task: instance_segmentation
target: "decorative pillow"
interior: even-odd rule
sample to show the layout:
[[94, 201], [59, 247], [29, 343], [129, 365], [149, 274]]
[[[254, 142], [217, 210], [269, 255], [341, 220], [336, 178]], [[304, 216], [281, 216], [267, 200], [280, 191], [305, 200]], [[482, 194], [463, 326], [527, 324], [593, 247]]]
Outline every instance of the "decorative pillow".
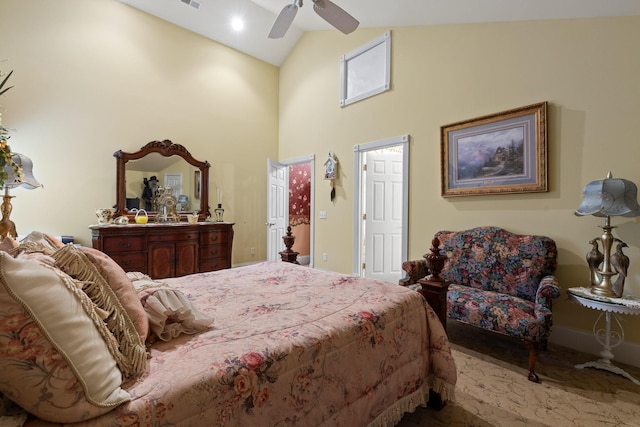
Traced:
[[130, 378], [144, 371], [146, 364], [146, 350], [143, 341], [137, 331], [130, 317], [119, 300], [116, 294], [109, 284], [100, 273], [98, 269], [80, 249], [73, 245], [67, 245], [54, 252], [52, 256], [56, 261], [56, 266], [69, 275], [81, 282], [82, 291], [101, 309], [107, 312], [106, 322], [107, 326], [118, 342], [121, 356], [115, 355], [120, 370], [125, 378]]
[[25, 243], [20, 243], [18, 246], [8, 250], [6, 252], [15, 257], [25, 254], [29, 254], [38, 253], [45, 255], [50, 255], [55, 251], [46, 247], [39, 243], [31, 242], [27, 242]]
[[0, 250], [4, 250], [16, 258], [27, 258], [35, 260], [51, 266], [55, 266], [55, 260], [50, 255], [60, 247], [65, 245], [54, 237], [47, 233], [43, 233], [38, 231], [33, 231], [19, 242], [8, 236], [0, 244]]
[[60, 248], [64, 246], [66, 244], [59, 240], [54, 236], [48, 233], [44, 232], [42, 234], [45, 240], [46, 240], [53, 246]]
[[8, 234], [0, 243], [0, 251], [5, 251], [5, 252], [15, 248], [20, 244]]
[[16, 249], [31, 252], [41, 252], [49, 255], [59, 248], [64, 246], [64, 244], [50, 234], [37, 231], [33, 231], [19, 241], [19, 244]]
[[149, 326], [146, 314], [141, 304], [137, 293], [132, 283], [127, 274], [114, 260], [104, 253], [96, 249], [85, 247], [79, 247], [80, 251], [94, 264], [98, 271], [115, 293], [119, 300], [131, 319], [141, 339], [143, 343], [146, 339], [149, 331]]
[[214, 319], [205, 315], [196, 308], [181, 291], [171, 288], [165, 283], [154, 281], [145, 275], [139, 277], [140, 273], [128, 274], [133, 280], [134, 285], [138, 292], [142, 304], [147, 314], [151, 331], [161, 340], [168, 341], [182, 334], [195, 334], [209, 328], [213, 323]]
[[73, 279], [56, 269], [28, 259], [15, 259], [5, 253], [0, 253], [0, 369], [2, 376], [0, 383], [0, 392], [29, 412], [46, 421], [62, 423], [80, 422], [100, 415], [131, 399], [130, 395], [121, 388], [122, 377], [113, 354], [118, 344], [95, 311], [92, 302], [79, 288]]
[[55, 260], [49, 255], [43, 254], [45, 253], [39, 252], [21, 251], [16, 254], [13, 258], [20, 259], [30, 259], [44, 264], [55, 268]]

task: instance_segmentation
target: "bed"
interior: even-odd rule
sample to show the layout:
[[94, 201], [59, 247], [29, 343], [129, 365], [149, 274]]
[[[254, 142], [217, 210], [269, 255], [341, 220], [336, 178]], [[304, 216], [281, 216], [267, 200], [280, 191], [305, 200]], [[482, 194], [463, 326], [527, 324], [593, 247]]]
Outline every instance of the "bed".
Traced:
[[[155, 338], [155, 342], [147, 345], [145, 366], [120, 384], [97, 415], [80, 412], [80, 422], [48, 423], [30, 414], [27, 426], [247, 426], [393, 426], [407, 413], [428, 402], [431, 389], [446, 401], [454, 398], [456, 371], [446, 334], [437, 316], [419, 293], [394, 284], [314, 269], [286, 262], [265, 262], [248, 266], [157, 281], [137, 273], [126, 273], [138, 296], [156, 289], [169, 290], [184, 298], [186, 317], [191, 316], [193, 330], [171, 331], [163, 340], [156, 338], [163, 332], [157, 328], [181, 325], [170, 316], [146, 336]], [[1, 280], [5, 288], [13, 275], [25, 268], [15, 258], [0, 254]], [[13, 390], [0, 382], [0, 391], [10, 395]], [[0, 316], [0, 341], [3, 332]], [[107, 258], [102, 263], [112, 267]]]

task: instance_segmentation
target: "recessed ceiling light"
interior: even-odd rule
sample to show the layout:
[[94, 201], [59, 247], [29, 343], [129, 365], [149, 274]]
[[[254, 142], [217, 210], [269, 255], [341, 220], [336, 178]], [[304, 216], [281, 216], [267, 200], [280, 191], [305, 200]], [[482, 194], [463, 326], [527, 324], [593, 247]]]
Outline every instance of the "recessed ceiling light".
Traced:
[[236, 17], [232, 19], [231, 24], [232, 28], [236, 31], [240, 31], [243, 30], [244, 26], [244, 21], [240, 18]]

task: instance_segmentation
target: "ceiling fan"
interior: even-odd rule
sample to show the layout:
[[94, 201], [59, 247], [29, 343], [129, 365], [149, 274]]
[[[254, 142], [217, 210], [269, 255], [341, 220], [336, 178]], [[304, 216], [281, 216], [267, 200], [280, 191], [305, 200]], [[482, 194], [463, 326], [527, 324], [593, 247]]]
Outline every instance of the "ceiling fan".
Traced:
[[[313, 8], [316, 13], [330, 24], [345, 34], [349, 34], [358, 27], [359, 21], [330, 0], [313, 0]], [[268, 37], [274, 39], [281, 38], [285, 35], [297, 13], [299, 7], [303, 6], [303, 0], [293, 0], [292, 4], [287, 5], [283, 8], [273, 25]]]

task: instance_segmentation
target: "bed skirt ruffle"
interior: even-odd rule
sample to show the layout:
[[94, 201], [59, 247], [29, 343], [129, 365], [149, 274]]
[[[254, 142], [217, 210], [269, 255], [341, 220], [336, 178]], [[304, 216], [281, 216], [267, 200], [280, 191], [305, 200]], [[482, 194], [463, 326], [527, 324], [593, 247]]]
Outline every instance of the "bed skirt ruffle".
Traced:
[[392, 406], [388, 408], [367, 426], [370, 427], [392, 427], [398, 424], [406, 413], [413, 413], [420, 406], [426, 406], [430, 398], [430, 389], [439, 393], [443, 401], [451, 402], [455, 401], [455, 385], [449, 384], [442, 380], [432, 375], [428, 380], [420, 389], [409, 395], [399, 400]]

